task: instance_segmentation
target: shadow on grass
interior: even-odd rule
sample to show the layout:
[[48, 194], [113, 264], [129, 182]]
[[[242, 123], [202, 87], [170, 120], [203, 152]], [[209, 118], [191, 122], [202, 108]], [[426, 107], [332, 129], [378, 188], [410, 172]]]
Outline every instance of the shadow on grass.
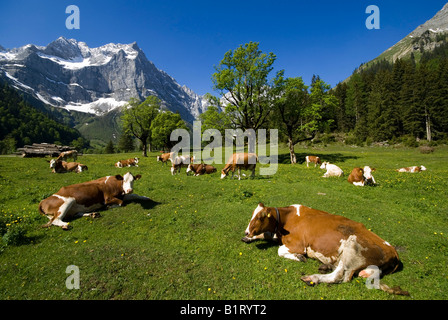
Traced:
[[[339, 163], [344, 162], [351, 159], [358, 159], [359, 157], [357, 156], [345, 155], [341, 153], [323, 154], [322, 154], [310, 152], [308, 153], [296, 153], [297, 163], [302, 164], [306, 162], [305, 157], [308, 155], [319, 156], [322, 162], [326, 161], [332, 163]], [[291, 163], [290, 159], [290, 155], [289, 153], [285, 153], [283, 154], [279, 154], [278, 157], [278, 162], [281, 164], [289, 164]]]

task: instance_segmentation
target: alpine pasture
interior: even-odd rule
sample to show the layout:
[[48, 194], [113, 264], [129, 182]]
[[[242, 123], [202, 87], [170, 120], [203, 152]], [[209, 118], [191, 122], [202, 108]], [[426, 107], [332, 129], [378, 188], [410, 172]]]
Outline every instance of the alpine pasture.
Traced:
[[[448, 244], [448, 147], [440, 146], [431, 154], [422, 154], [415, 148], [329, 146], [320, 148], [295, 148], [299, 164], [291, 165], [287, 148], [280, 148], [278, 172], [271, 176], [260, 176], [258, 165], [254, 179], [249, 179], [249, 172], [240, 180], [220, 179], [220, 171], [225, 164], [216, 164], [217, 173], [195, 177], [186, 175], [184, 167], [179, 175], [172, 176], [169, 166], [157, 162], [155, 151], [145, 158], [137, 154], [84, 155], [78, 159], [90, 169], [81, 173], [53, 174], [44, 158], [0, 157], [0, 299], [210, 299], [312, 300], [397, 299], [448, 299], [448, 272], [447, 268]], [[396, 248], [403, 264], [403, 269], [380, 280], [390, 286], [399, 286], [410, 293], [409, 297], [391, 295], [379, 290], [367, 289], [364, 278], [355, 278], [348, 283], [310, 287], [300, 280], [301, 275], [318, 273], [319, 262], [310, 259], [304, 264], [278, 257], [276, 244], [263, 241], [247, 244], [240, 240], [258, 202], [274, 207], [299, 204], [341, 215], [362, 223]], [[148, 197], [151, 201], [137, 201], [103, 211], [100, 218], [81, 218], [71, 222], [69, 232], [58, 227], [40, 228], [49, 220], [38, 213], [38, 203], [64, 186], [111, 175], [128, 173], [143, 175], [134, 185], [134, 193]], [[346, 181], [352, 168], [365, 165], [377, 168], [373, 174], [377, 183], [376, 187], [355, 187]], [[323, 161], [338, 164], [346, 174], [340, 178], [322, 178], [324, 170], [306, 166], [305, 155], [319, 155]], [[70, 289], [66, 287], [67, 267], [73, 265], [79, 267], [80, 289]], [[139, 156], [139, 167], [115, 168], [115, 162]], [[413, 165], [423, 165], [429, 170], [419, 173], [397, 173], [395, 169]]]

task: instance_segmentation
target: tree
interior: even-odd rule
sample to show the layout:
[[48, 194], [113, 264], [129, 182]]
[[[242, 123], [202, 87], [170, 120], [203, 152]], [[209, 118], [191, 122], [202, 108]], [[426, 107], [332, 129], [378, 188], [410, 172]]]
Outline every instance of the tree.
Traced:
[[180, 114], [169, 111], [163, 111], [158, 114], [152, 122], [151, 127], [152, 139], [155, 144], [166, 150], [170, 149], [177, 143], [170, 140], [171, 133], [176, 129], [188, 129], [184, 122], [181, 118]]
[[219, 90], [228, 103], [225, 111], [232, 115], [231, 120], [237, 128], [257, 130], [264, 125], [271, 110], [271, 105], [269, 92], [268, 77], [273, 68], [272, 66], [276, 58], [275, 54], [271, 53], [267, 54], [259, 50], [259, 43], [251, 42], [225, 53], [224, 58], [217, 67], [215, 67], [216, 72], [211, 76], [214, 84], [214, 89]]
[[112, 140], [109, 140], [109, 141], [105, 148], [104, 152], [107, 154], [111, 154], [115, 153], [115, 150]]
[[149, 143], [149, 152], [150, 150], [152, 133], [151, 135], [151, 125], [156, 116], [158, 115], [161, 103], [160, 99], [154, 96], [148, 96], [145, 101], [141, 102], [135, 98], [131, 98], [128, 104], [121, 109], [123, 113], [121, 118], [122, 120], [124, 133], [129, 133], [142, 142], [143, 156], [147, 158], [147, 153], [148, 149], [147, 146]]
[[283, 71], [280, 71], [274, 81], [274, 91], [277, 98], [275, 101], [275, 113], [277, 116], [277, 122], [279, 122], [287, 137], [290, 155], [291, 164], [295, 164], [297, 161], [293, 146], [300, 141], [307, 139], [307, 137], [304, 138], [304, 134], [300, 129], [304, 116], [306, 108], [309, 106], [309, 101], [308, 88], [304, 83], [301, 77], [295, 78], [283, 78]]
[[133, 151], [135, 147], [133, 138], [131, 134], [124, 132], [123, 132], [120, 137], [118, 143], [118, 149], [122, 151], [123, 152], [129, 152]]
[[214, 129], [219, 130], [222, 136], [226, 135], [225, 134], [225, 129], [232, 127], [228, 116], [225, 112], [220, 112], [219, 108], [221, 108], [219, 99], [212, 95], [208, 93], [205, 96], [210, 104], [206, 111], [199, 115], [199, 119], [202, 124], [201, 133], [208, 129]]

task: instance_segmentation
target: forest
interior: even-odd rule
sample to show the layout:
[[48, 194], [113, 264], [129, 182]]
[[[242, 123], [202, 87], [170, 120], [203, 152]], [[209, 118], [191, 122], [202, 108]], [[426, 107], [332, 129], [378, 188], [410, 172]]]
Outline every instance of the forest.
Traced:
[[437, 141], [446, 141], [448, 136], [448, 45], [445, 43], [430, 52], [423, 52], [417, 63], [413, 53], [408, 59], [400, 59], [392, 63], [385, 61], [378, 61], [365, 68], [355, 71], [349, 79], [337, 85], [331, 92], [337, 97], [339, 102], [331, 113], [331, 117], [334, 121], [331, 130], [348, 134], [349, 139], [357, 145], [364, 142], [399, 141], [407, 141], [411, 146], [419, 140]]
[[48, 115], [38, 110], [33, 106], [25, 101], [17, 91], [6, 84], [0, 82], [0, 154], [7, 154], [15, 152], [16, 148], [21, 147], [27, 144], [47, 142], [63, 145], [84, 146], [86, 141], [75, 128], [73, 129], [53, 119]]

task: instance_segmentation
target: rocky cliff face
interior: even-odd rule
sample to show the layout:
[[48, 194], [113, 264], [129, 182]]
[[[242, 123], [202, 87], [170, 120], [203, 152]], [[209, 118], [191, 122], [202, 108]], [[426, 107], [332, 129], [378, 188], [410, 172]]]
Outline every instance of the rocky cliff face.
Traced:
[[204, 99], [185, 86], [180, 86], [175, 80], [162, 70], [157, 69], [155, 65], [147, 59], [144, 53], [135, 42], [131, 44], [109, 44], [96, 48], [90, 48], [83, 42], [61, 37], [44, 47], [31, 45], [9, 50], [0, 47], [0, 77], [4, 78], [16, 88], [34, 96], [47, 104], [73, 110], [101, 115], [127, 103], [131, 97], [143, 100], [149, 95], [156, 95], [161, 99], [164, 107], [174, 112], [179, 112], [184, 120], [191, 122], [206, 109], [207, 105]]

